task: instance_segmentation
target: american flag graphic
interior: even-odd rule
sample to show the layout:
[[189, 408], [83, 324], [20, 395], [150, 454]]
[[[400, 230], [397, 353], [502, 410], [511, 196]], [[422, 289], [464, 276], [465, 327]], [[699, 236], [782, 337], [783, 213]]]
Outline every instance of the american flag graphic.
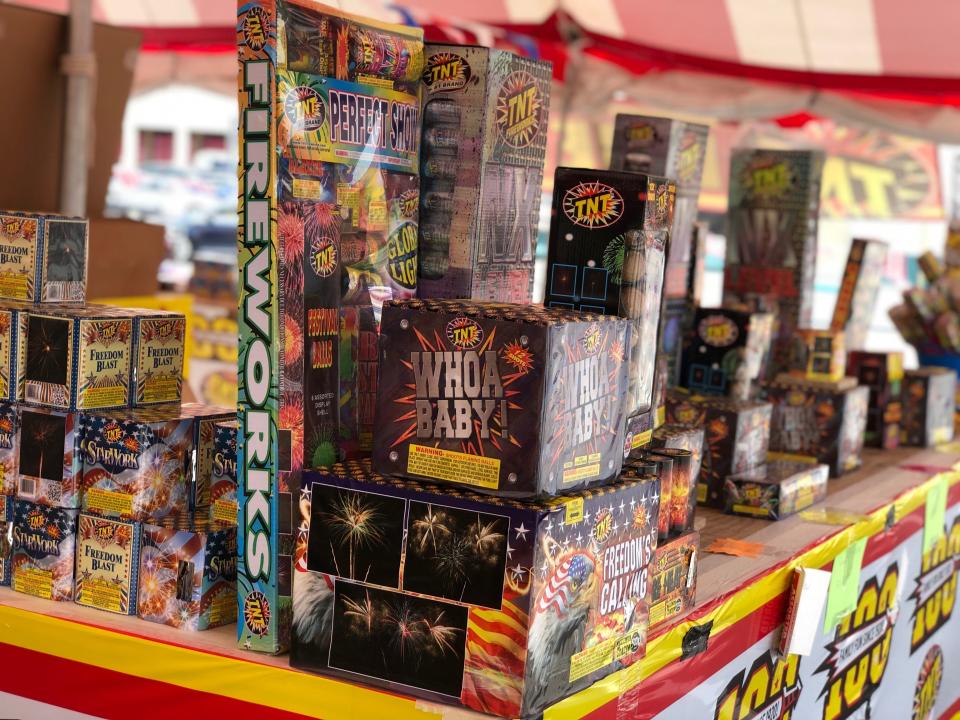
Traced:
[[538, 614], [553, 609], [559, 617], [563, 617], [569, 608], [575, 592], [593, 570], [592, 563], [588, 557], [583, 554], [578, 553], [561, 561], [545, 584], [537, 605]]

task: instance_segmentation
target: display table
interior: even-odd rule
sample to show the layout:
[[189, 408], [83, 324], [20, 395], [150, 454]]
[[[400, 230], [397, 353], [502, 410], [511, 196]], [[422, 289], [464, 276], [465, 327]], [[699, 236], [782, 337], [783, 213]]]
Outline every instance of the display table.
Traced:
[[[960, 473], [950, 472], [960, 453], [910, 450], [868, 452], [863, 470], [830, 483], [830, 497], [817, 507], [866, 514], [852, 525], [834, 525], [835, 516], [816, 521], [795, 517], [775, 523], [698, 510], [704, 549], [717, 537], [732, 537], [764, 545], [758, 558], [701, 553], [696, 609], [651, 639], [646, 658], [547, 710], [545, 720], [653, 718], [660, 720], [703, 718], [797, 718], [952, 718], [960, 713], [960, 688], [948, 681], [960, 669], [960, 621], [953, 613], [960, 552]], [[3, 587], [0, 598], [0, 691], [98, 716], [197, 717], [206, 712], [222, 717], [315, 717], [329, 720], [479, 718], [484, 716], [290, 670], [285, 656], [271, 657], [236, 649], [234, 627], [190, 634], [143, 621], [27, 597]], [[842, 636], [818, 638], [812, 656], [781, 663], [768, 652], [776, 645], [793, 567], [826, 567], [848, 542], [867, 537], [858, 607]], [[935, 475], [948, 472], [947, 537], [921, 562], [925, 496]], [[921, 708], [926, 714], [912, 715], [915, 695]]]

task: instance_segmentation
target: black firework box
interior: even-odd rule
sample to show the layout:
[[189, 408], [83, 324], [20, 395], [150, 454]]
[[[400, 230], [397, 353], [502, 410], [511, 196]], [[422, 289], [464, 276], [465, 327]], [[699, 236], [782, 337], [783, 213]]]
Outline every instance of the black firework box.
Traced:
[[770, 312], [775, 315], [774, 351], [771, 365], [772, 375], [785, 370], [789, 360], [789, 341], [798, 327], [810, 327], [812, 313], [821, 174], [824, 158], [821, 152], [756, 149], [735, 149], [731, 158], [728, 210], [728, 234], [724, 280], [724, 303], [745, 304], [753, 310]]
[[610, 168], [671, 178], [676, 182], [676, 197], [671, 234], [671, 241], [664, 283], [664, 295], [670, 298], [688, 298], [688, 278], [692, 258], [691, 247], [709, 131], [707, 126], [668, 118], [622, 114], [617, 114], [615, 122]]
[[901, 389], [904, 375], [903, 366], [903, 356], [901, 352], [870, 352], [860, 350], [847, 353], [847, 374], [856, 378], [859, 384], [870, 388], [867, 423], [865, 435], [865, 445], [890, 449], [898, 447], [900, 440], [900, 426], [902, 414]]
[[724, 395], [744, 400], [749, 398], [754, 382], [759, 376], [770, 347], [774, 317], [767, 313], [754, 313], [725, 308], [697, 308], [694, 313], [692, 326], [684, 341], [677, 385], [699, 394]]
[[209, 517], [212, 521], [226, 525], [236, 525], [238, 518], [237, 489], [237, 425], [236, 420], [218, 423], [215, 427], [214, 454], [211, 469], [209, 493]]
[[381, 368], [373, 467], [380, 473], [455, 484], [510, 497], [545, 496], [577, 490], [615, 478], [623, 462], [628, 362], [625, 356], [631, 340], [631, 323], [616, 317], [542, 306], [481, 303], [453, 300], [424, 301], [416, 300], [385, 304], [380, 336]]
[[84, 303], [86, 296], [88, 242], [88, 219], [56, 215], [15, 212], [0, 212], [0, 298], [31, 303]]
[[901, 444], [905, 445], [927, 447], [948, 442], [954, 438], [954, 416], [956, 385], [956, 375], [953, 369], [930, 366], [904, 372], [902, 388]]
[[698, 503], [716, 508], [723, 508], [724, 479], [728, 476], [760, 465], [765, 462], [770, 438], [770, 426], [772, 407], [768, 402], [735, 399], [717, 396], [692, 395], [676, 389], [668, 391], [666, 419], [669, 424], [693, 425], [705, 428], [701, 466], [696, 489]]
[[523, 303], [531, 301], [543, 168], [545, 161], [552, 63], [521, 57], [505, 50], [463, 45], [427, 44], [425, 50], [425, 66], [423, 74], [423, 131], [421, 155], [422, 202], [420, 212], [419, 296], [423, 298], [456, 298]]
[[676, 187], [673, 181], [636, 173], [567, 168], [556, 169], [547, 264], [547, 275], [544, 304], [551, 307], [621, 316], [631, 321], [633, 332], [629, 352], [629, 374], [628, 411], [630, 415], [646, 414], [657, 409], [653, 407], [656, 375], [656, 355], [660, 342], [664, 270], [669, 245]]
[[796, 379], [782, 379], [769, 383], [766, 389], [766, 397], [773, 405], [770, 439], [771, 457], [775, 459], [814, 461], [829, 465], [831, 478], [861, 467], [870, 390], [856, 384], [852, 378], [842, 383], [821, 383]]
[[782, 519], [801, 511], [826, 498], [830, 467], [824, 464], [805, 462], [773, 460], [761, 466], [729, 477], [726, 481], [726, 513], [773, 520]]
[[542, 502], [514, 501], [406, 479], [390, 479], [371, 473], [368, 461], [357, 461], [304, 475], [296, 554], [291, 665], [438, 701], [451, 702], [506, 718], [538, 717], [547, 706], [644, 656], [646, 648], [650, 561], [656, 546], [657, 479], [627, 480]]
[[853, 239], [838, 294], [830, 329], [844, 333], [845, 346], [848, 351], [863, 349], [872, 318], [875, 303], [886, 260], [888, 249], [888, 244], [877, 240]]
[[77, 510], [39, 505], [19, 499], [15, 503], [12, 538], [12, 586], [15, 591], [47, 599], [59, 601], [73, 601]]
[[77, 604], [119, 614], [136, 615], [140, 558], [141, 524], [137, 522], [105, 518], [80, 512], [77, 524], [76, 559], [74, 600]]
[[691, 464], [690, 473], [694, 487], [698, 481], [701, 468], [705, 437], [705, 431], [704, 426], [675, 424], [663, 424], [654, 430], [651, 445], [653, 449], [660, 448], [676, 448], [691, 451]]
[[44, 408], [21, 406], [19, 413], [19, 442], [15, 443], [17, 488], [16, 493], [18, 498], [43, 505], [73, 509], [80, 507], [82, 465], [81, 430], [81, 414], [74, 412], [61, 413]]
[[[20, 435], [19, 410], [16, 404], [0, 400], [0, 503], [4, 496], [13, 496], [17, 491], [19, 442]], [[4, 514], [0, 512], [0, 518]]]
[[12, 496], [6, 495], [0, 495], [0, 586], [9, 586], [11, 582], [12, 536], [15, 502]]
[[657, 547], [651, 565], [650, 630], [656, 628], [683, 614], [695, 605], [696, 588], [699, 565], [700, 535], [694, 531], [671, 540]]
[[131, 405], [138, 406], [180, 402], [183, 382], [184, 352], [186, 321], [183, 314], [158, 310], [133, 309], [134, 319], [133, 362], [133, 376]]

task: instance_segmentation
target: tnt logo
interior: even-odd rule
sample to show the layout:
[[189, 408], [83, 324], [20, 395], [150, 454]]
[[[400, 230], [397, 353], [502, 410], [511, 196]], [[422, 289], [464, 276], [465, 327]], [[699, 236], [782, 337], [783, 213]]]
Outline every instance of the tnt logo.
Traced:
[[705, 343], [713, 347], [726, 347], [732, 345], [739, 338], [739, 330], [735, 322], [722, 315], [708, 315], [698, 324], [698, 334]]
[[27, 516], [27, 525], [30, 530], [35, 531], [40, 531], [45, 527], [46, 520], [42, 512], [38, 510], [31, 510]]
[[258, 591], [254, 591], [245, 597], [243, 606], [244, 623], [251, 633], [259, 637], [265, 636], [269, 628], [270, 620], [270, 606], [269, 601], [265, 595]]
[[459, 317], [447, 323], [446, 330], [446, 335], [449, 341], [455, 346], [463, 350], [471, 349], [479, 345], [483, 338], [483, 328], [475, 321], [466, 317]]
[[621, 217], [623, 209], [623, 201], [621, 196], [615, 188], [600, 182], [579, 183], [565, 193], [562, 202], [562, 207], [567, 218], [576, 225], [591, 229], [607, 227], [615, 223]]
[[259, 7], [254, 7], [248, 11], [244, 18], [243, 29], [244, 43], [252, 50], [256, 52], [260, 51], [265, 45], [267, 41], [267, 35], [268, 19], [264, 10]]
[[923, 661], [916, 685], [911, 720], [931, 720], [942, 681], [944, 669], [944, 660], [942, 651], [939, 645], [934, 645], [928, 652]]
[[524, 71], [516, 71], [507, 76], [497, 96], [497, 126], [500, 136], [507, 145], [516, 148], [528, 147], [538, 135], [541, 126], [542, 96], [536, 78]]
[[653, 125], [649, 124], [636, 124], [627, 127], [625, 131], [625, 138], [629, 143], [638, 144], [648, 144], [656, 140], [657, 134]]
[[602, 336], [598, 323], [592, 323], [586, 331], [582, 340], [584, 351], [589, 355], [595, 354], [600, 349]]
[[105, 426], [102, 432], [104, 438], [107, 442], [114, 443], [119, 443], [123, 436], [123, 430], [119, 424], [115, 422], [111, 422]]
[[739, 720], [747, 718], [768, 718], [772, 720], [790, 720], [793, 716], [793, 710], [799, 701], [802, 685], [799, 678], [800, 655], [789, 655], [783, 660], [774, 660], [768, 650], [754, 661], [749, 671], [742, 671], [734, 677], [718, 698], [715, 709], [715, 720]]
[[288, 91], [284, 99], [284, 113], [294, 129], [304, 132], [316, 131], [323, 125], [326, 114], [326, 106], [324, 100], [314, 88], [307, 86], [296, 86]]
[[94, 535], [96, 539], [102, 543], [107, 543], [113, 539], [115, 534], [115, 527], [113, 524], [99, 521], [94, 526]]
[[430, 92], [453, 92], [464, 88], [471, 79], [471, 68], [465, 59], [459, 55], [452, 53], [439, 53], [431, 56], [427, 59], [426, 65], [423, 75], [423, 81]]
[[591, 534], [594, 540], [599, 544], [604, 543], [609, 537], [612, 532], [613, 526], [613, 517], [611, 511], [604, 509], [597, 513], [597, 518]]
[[315, 273], [320, 277], [328, 277], [333, 273], [337, 266], [337, 252], [336, 245], [332, 239], [326, 236], [322, 236], [313, 240], [311, 244], [310, 264]]
[[792, 175], [788, 163], [784, 161], [774, 162], [767, 161], [762, 164], [752, 166], [747, 169], [743, 184], [755, 196], [767, 199], [779, 197], [786, 193], [792, 185]]

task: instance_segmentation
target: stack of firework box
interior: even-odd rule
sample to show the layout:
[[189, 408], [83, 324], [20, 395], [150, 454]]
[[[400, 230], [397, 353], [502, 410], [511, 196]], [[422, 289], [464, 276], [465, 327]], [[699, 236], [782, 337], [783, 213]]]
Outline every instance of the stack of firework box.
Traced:
[[[193, 461], [213, 452], [203, 447], [204, 424], [213, 418], [228, 419], [233, 413], [179, 403], [183, 379], [185, 318], [178, 314], [85, 304], [88, 223], [83, 219], [20, 213], [0, 214], [0, 393], [0, 441], [3, 470], [0, 516], [12, 526], [11, 558], [4, 557], [0, 578], [21, 592], [124, 614], [136, 614], [142, 575], [143, 524], [187, 520], [197, 474]], [[168, 615], [182, 623], [205, 624], [200, 602], [187, 601]], [[219, 603], [235, 614], [234, 586], [224, 578]], [[199, 551], [206, 551], [208, 537], [202, 535]], [[227, 548], [223, 560], [235, 553]]]

